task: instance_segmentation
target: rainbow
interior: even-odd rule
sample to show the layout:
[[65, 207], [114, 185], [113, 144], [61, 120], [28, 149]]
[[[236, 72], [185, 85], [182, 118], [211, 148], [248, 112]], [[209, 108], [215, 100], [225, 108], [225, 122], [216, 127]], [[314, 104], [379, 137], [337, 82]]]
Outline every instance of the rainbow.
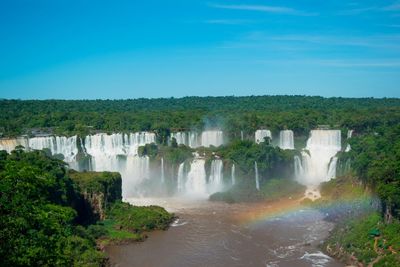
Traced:
[[262, 203], [259, 203], [250, 209], [240, 212], [234, 215], [235, 219], [242, 225], [254, 225], [268, 221], [275, 220], [275, 219], [293, 215], [300, 216], [304, 211], [316, 209], [323, 213], [328, 217], [334, 218], [348, 214], [361, 214], [367, 211], [375, 210], [379, 209], [380, 204], [378, 199], [371, 196], [360, 196], [356, 197], [332, 200], [320, 199], [313, 202], [302, 199], [282, 199], [278, 201]]

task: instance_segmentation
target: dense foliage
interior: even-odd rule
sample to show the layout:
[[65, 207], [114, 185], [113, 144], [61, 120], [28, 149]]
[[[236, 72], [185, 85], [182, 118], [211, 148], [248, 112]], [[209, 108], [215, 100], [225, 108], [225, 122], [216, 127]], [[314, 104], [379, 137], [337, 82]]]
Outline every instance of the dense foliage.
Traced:
[[374, 262], [373, 266], [397, 266], [400, 262], [400, 256], [398, 253], [400, 250], [400, 222], [398, 221], [391, 224], [385, 224], [382, 220], [381, 216], [377, 213], [369, 213], [361, 217], [353, 218], [336, 228], [326, 243], [328, 251], [332, 255], [350, 263], [351, 261], [355, 266], [358, 261], [366, 266]]
[[103, 220], [106, 216], [106, 210], [111, 203], [122, 200], [122, 179], [120, 174], [115, 172], [78, 172], [73, 170], [69, 170], [69, 175], [73, 181], [77, 186], [77, 191], [81, 197], [79, 203], [76, 207], [79, 216], [79, 223], [86, 224], [94, 223], [98, 220]]
[[394, 266], [399, 266], [400, 260], [400, 238], [399, 234], [400, 228], [400, 221], [394, 218], [391, 223], [387, 223], [379, 212], [380, 210], [380, 200], [368, 186], [357, 177], [347, 174], [346, 176], [342, 176], [325, 183], [321, 184], [321, 192], [322, 198], [315, 202], [309, 204], [321, 210], [323, 213], [328, 215], [325, 219], [336, 222], [336, 226], [329, 236], [324, 245], [324, 248], [328, 254], [335, 257], [352, 266]]
[[357, 136], [350, 141], [352, 149], [349, 155], [352, 164], [351, 164], [357, 175], [364, 183], [374, 189], [382, 200], [385, 206], [388, 219], [393, 215], [400, 219], [400, 125], [390, 127], [381, 127], [368, 133]]
[[356, 130], [388, 124], [393, 126], [400, 117], [400, 99], [383, 99], [363, 98], [357, 99], [296, 96], [260, 96], [238, 97], [228, 97], [195, 97], [154, 99], [116, 100], [81, 100], [77, 101], [55, 100], [36, 101], [6, 100], [0, 100], [0, 132], [7, 136], [13, 136], [25, 133], [30, 133], [31, 128], [43, 128], [58, 134], [86, 134], [92, 131], [100, 130], [108, 132], [154, 130], [159, 134], [159, 141], [166, 142], [165, 135], [169, 134], [170, 130], [203, 128], [208, 127], [222, 127], [230, 138], [238, 137], [242, 129], [245, 135], [251, 134], [258, 128], [262, 126], [267, 127], [273, 130], [288, 128], [294, 130], [297, 134], [306, 133], [320, 124], [351, 128]]
[[229, 203], [251, 202], [256, 201], [273, 201], [285, 198], [291, 197], [295, 198], [303, 195], [304, 193], [305, 187], [299, 184], [295, 181], [291, 179], [270, 179], [263, 183], [259, 190], [255, 190], [254, 183], [242, 183], [234, 186], [228, 190], [224, 192], [218, 192], [213, 194], [208, 198], [212, 201], [221, 201]]
[[[0, 257], [4, 266], [102, 266], [106, 264], [106, 256], [96, 248], [97, 238], [113, 239], [113, 238], [138, 240], [143, 238], [142, 230], [166, 229], [174, 216], [159, 207], [134, 207], [125, 203], [120, 203], [121, 197], [121, 176], [117, 173], [98, 173], [92, 172], [80, 173], [65, 169], [65, 162], [50, 157], [43, 151], [25, 152], [19, 148], [10, 154], [0, 150]], [[87, 217], [94, 213], [98, 208], [104, 212], [108, 220], [84, 227], [78, 223], [89, 221]], [[89, 202], [86, 207], [84, 202]]]
[[238, 171], [245, 173], [249, 176], [254, 177], [255, 163], [256, 161], [258, 165], [258, 170], [261, 178], [271, 179], [272, 178], [292, 178], [293, 172], [293, 161], [294, 151], [287, 150], [283, 150], [278, 147], [273, 147], [267, 142], [263, 142], [259, 144], [249, 141], [244, 141], [236, 140], [227, 145], [220, 148], [216, 153], [225, 159], [228, 159], [237, 166]]
[[83, 235], [78, 231], [73, 222], [77, 214], [72, 207], [75, 197], [72, 181], [68, 177], [62, 161], [48, 158], [44, 153], [38, 151], [29, 153], [18, 150], [7, 156], [2, 150], [0, 158], [0, 251], [0, 256], [4, 265], [11, 266], [78, 266], [101, 265], [105, 259], [104, 255], [96, 250], [94, 240]]

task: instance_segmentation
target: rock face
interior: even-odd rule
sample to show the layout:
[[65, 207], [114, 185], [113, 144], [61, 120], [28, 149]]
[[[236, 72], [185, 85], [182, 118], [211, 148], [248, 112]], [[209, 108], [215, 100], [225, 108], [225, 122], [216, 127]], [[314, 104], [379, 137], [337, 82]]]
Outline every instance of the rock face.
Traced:
[[81, 221], [87, 223], [105, 219], [106, 209], [113, 202], [122, 200], [122, 181], [120, 173], [110, 172], [78, 172], [70, 170], [69, 174], [71, 178], [77, 185], [77, 189], [80, 196], [80, 200], [77, 206], [78, 213]]

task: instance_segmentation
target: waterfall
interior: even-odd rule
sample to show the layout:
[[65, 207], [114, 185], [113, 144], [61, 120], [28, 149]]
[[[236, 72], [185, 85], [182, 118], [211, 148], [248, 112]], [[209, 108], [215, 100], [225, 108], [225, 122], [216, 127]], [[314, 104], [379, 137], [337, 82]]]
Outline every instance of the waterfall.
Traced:
[[244, 134], [242, 130], [241, 132], [241, 139], [243, 142], [244, 138]]
[[270, 137], [268, 138], [272, 139], [272, 135], [270, 130], [257, 130], [255, 133], [255, 142], [258, 144], [262, 142], [264, 142], [265, 137]]
[[[301, 164], [302, 168], [298, 167], [297, 181], [305, 185], [318, 185], [322, 182], [329, 181], [336, 173], [336, 166], [337, 160], [333, 159], [337, 153], [341, 150], [341, 134], [340, 130], [312, 130], [309, 139], [308, 138], [306, 149], [302, 151], [302, 157]], [[295, 158], [298, 165], [300, 160]]]
[[257, 162], [255, 162], [255, 177], [256, 189], [259, 190], [260, 190], [259, 179], [258, 169]]
[[[62, 154], [65, 162], [69, 163], [71, 168], [79, 169], [77, 158], [79, 151], [90, 157], [88, 171], [113, 171], [121, 173], [123, 186], [123, 197], [129, 197], [138, 192], [138, 187], [140, 183], [150, 178], [150, 159], [147, 157], [138, 157], [138, 147], [146, 144], [155, 143], [156, 137], [155, 133], [145, 132], [139, 132], [137, 133], [124, 134], [118, 133], [109, 135], [102, 133], [86, 136], [83, 141], [81, 138], [78, 145], [78, 136], [69, 137], [57, 136], [36, 137], [30, 138], [0, 139], [0, 150], [5, 150], [10, 153], [17, 145], [22, 145], [28, 150], [38, 150], [49, 149], [53, 155]], [[165, 178], [164, 171], [164, 163], [162, 158], [161, 178], [163, 182]]]
[[[121, 174], [122, 180], [122, 194], [124, 198], [133, 196], [141, 193], [139, 187], [141, 183], [145, 181], [150, 179], [150, 158], [147, 156], [143, 157], [133, 156], [126, 157], [111, 158], [113, 162], [114, 166], [110, 165], [107, 167], [112, 167], [112, 169], [106, 169], [103, 171], [117, 171]], [[96, 171], [102, 171], [100, 168], [100, 170], [96, 169]]]
[[187, 175], [187, 180], [185, 184], [185, 193], [191, 196], [203, 197], [207, 197], [206, 179], [205, 164], [205, 160], [203, 159], [195, 158], [191, 164], [190, 166], [190, 170]]
[[161, 183], [165, 183], [164, 168], [164, 160], [165, 159], [161, 158]]
[[178, 170], [177, 185], [177, 189], [179, 193], [183, 192], [185, 188], [185, 171], [184, 173], [185, 162], [184, 162], [180, 164]]
[[171, 133], [171, 139], [174, 138], [175, 138], [178, 145], [183, 145], [188, 146], [188, 137], [186, 132], [178, 132], [174, 133]]
[[231, 171], [231, 181], [232, 185], [235, 185], [236, 184], [235, 169], [235, 164], [232, 164]]
[[88, 155], [82, 139], [83, 138], [79, 138], [80, 142], [80, 146], [81, 150], [84, 154], [86, 157]]
[[200, 136], [197, 132], [190, 131], [188, 132], [181, 132], [171, 133], [171, 139], [174, 138], [176, 139], [178, 145], [182, 144], [188, 146], [192, 148], [196, 148], [202, 146], [206, 147], [215, 146], [217, 147], [223, 144], [223, 132], [219, 130], [213, 130], [209, 131], [206, 131], [202, 132]]
[[294, 142], [293, 131], [291, 130], [284, 130], [280, 131], [279, 147], [282, 149], [294, 149]]
[[189, 132], [188, 142], [188, 146], [192, 148], [196, 148], [200, 146], [199, 141], [199, 137], [197, 132]]
[[294, 169], [295, 177], [300, 177], [304, 176], [304, 170], [302, 166], [302, 163], [300, 157], [296, 155], [295, 157], [294, 155]]
[[199, 139], [198, 133], [196, 132], [188, 131], [190, 132], [181, 132], [171, 133], [171, 137], [169, 138], [175, 138], [178, 145], [183, 145], [188, 146], [192, 148], [196, 148], [200, 146], [201, 146]]
[[8, 152], [6, 153], [11, 153], [11, 151], [16, 150], [14, 149], [18, 146], [22, 146], [27, 149], [29, 145], [28, 143], [28, 139], [26, 138], [21, 137], [17, 138], [4, 138], [0, 139], [0, 150], [4, 150]]
[[77, 136], [69, 137], [69, 138], [61, 136], [48, 136], [46, 137], [34, 137], [29, 139], [28, 144], [29, 149], [39, 150], [48, 149], [51, 151], [52, 155], [61, 154], [64, 156], [64, 161], [69, 163], [75, 161], [76, 157], [78, 153], [77, 140]]
[[[348, 130], [347, 135], [347, 139], [350, 139], [351, 138], [353, 134], [353, 130]], [[345, 151], [345, 152], [349, 152], [351, 149], [351, 148], [350, 144], [347, 144]]]
[[201, 137], [201, 146], [206, 147], [214, 146], [217, 147], [223, 145], [223, 132], [219, 130], [213, 130], [211, 131], [206, 131], [202, 132]]
[[102, 133], [94, 135], [90, 135], [85, 137], [85, 146], [87, 153], [94, 157], [99, 155], [114, 156], [118, 155], [133, 156], [137, 155], [139, 146], [156, 142], [156, 137], [154, 133], [142, 132], [137, 133], [123, 134], [118, 133], [109, 135]]
[[328, 181], [329, 180], [336, 177], [336, 171], [338, 159], [336, 156], [332, 158], [329, 164], [327, 176]]
[[153, 143], [156, 141], [156, 137], [154, 133], [144, 132], [139, 132], [137, 133], [123, 134], [119, 133], [108, 135], [104, 133], [86, 136], [84, 144], [87, 154], [91, 156], [91, 160], [90, 162], [92, 171], [115, 171], [121, 173], [123, 186], [123, 197], [129, 197], [138, 192], [138, 185], [145, 180], [150, 179], [150, 162], [149, 157], [138, 157], [138, 147], [147, 144]]
[[222, 160], [218, 159], [216, 159], [211, 162], [211, 167], [208, 188], [209, 186], [209, 193], [213, 193], [217, 192], [221, 190], [223, 186], [223, 164]]

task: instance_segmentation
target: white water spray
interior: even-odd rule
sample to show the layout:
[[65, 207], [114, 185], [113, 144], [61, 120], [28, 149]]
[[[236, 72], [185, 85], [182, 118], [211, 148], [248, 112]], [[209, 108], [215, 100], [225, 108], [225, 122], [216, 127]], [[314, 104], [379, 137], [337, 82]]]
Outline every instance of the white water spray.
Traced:
[[[351, 138], [353, 134], [353, 130], [348, 130], [347, 137], [347, 139], [350, 139]], [[347, 144], [345, 151], [345, 152], [349, 152], [351, 149], [351, 148], [350, 144]]]
[[195, 158], [191, 164], [189, 173], [187, 175], [187, 180], [185, 184], [185, 192], [188, 196], [203, 197], [207, 197], [206, 183], [205, 160], [203, 159]]
[[259, 190], [260, 190], [259, 177], [257, 162], [255, 162], [255, 177], [256, 189]]
[[165, 183], [164, 168], [164, 160], [165, 159], [161, 158], [161, 183], [163, 184]]
[[185, 166], [185, 162], [184, 162], [180, 164], [178, 169], [177, 186], [178, 193], [182, 193], [184, 191], [185, 187], [185, 181], [186, 179], [184, 169]]
[[280, 131], [279, 147], [282, 149], [289, 149], [293, 150], [294, 148], [294, 142], [293, 131], [291, 130], [284, 130]]
[[231, 184], [234, 185], [236, 184], [235, 169], [235, 164], [232, 164], [231, 171]]
[[209, 180], [208, 185], [208, 190], [210, 194], [220, 191], [223, 187], [223, 164], [222, 160], [218, 159], [216, 159], [211, 162], [211, 167]]
[[224, 142], [223, 137], [223, 132], [219, 130], [209, 130], [211, 131], [206, 131], [202, 132], [201, 139], [201, 146], [208, 147], [213, 146], [217, 147], [223, 145]]
[[340, 130], [312, 130], [309, 139], [308, 138], [306, 149], [302, 153], [301, 165], [299, 158], [295, 158], [295, 168], [297, 179], [300, 183], [309, 186], [316, 186], [323, 182], [328, 181], [336, 175], [336, 169], [337, 159], [334, 158], [337, 153], [341, 150], [341, 134]]
[[258, 144], [262, 142], [264, 142], [265, 138], [266, 137], [270, 137], [268, 138], [272, 139], [272, 134], [270, 130], [257, 130], [255, 133], [255, 142]]

